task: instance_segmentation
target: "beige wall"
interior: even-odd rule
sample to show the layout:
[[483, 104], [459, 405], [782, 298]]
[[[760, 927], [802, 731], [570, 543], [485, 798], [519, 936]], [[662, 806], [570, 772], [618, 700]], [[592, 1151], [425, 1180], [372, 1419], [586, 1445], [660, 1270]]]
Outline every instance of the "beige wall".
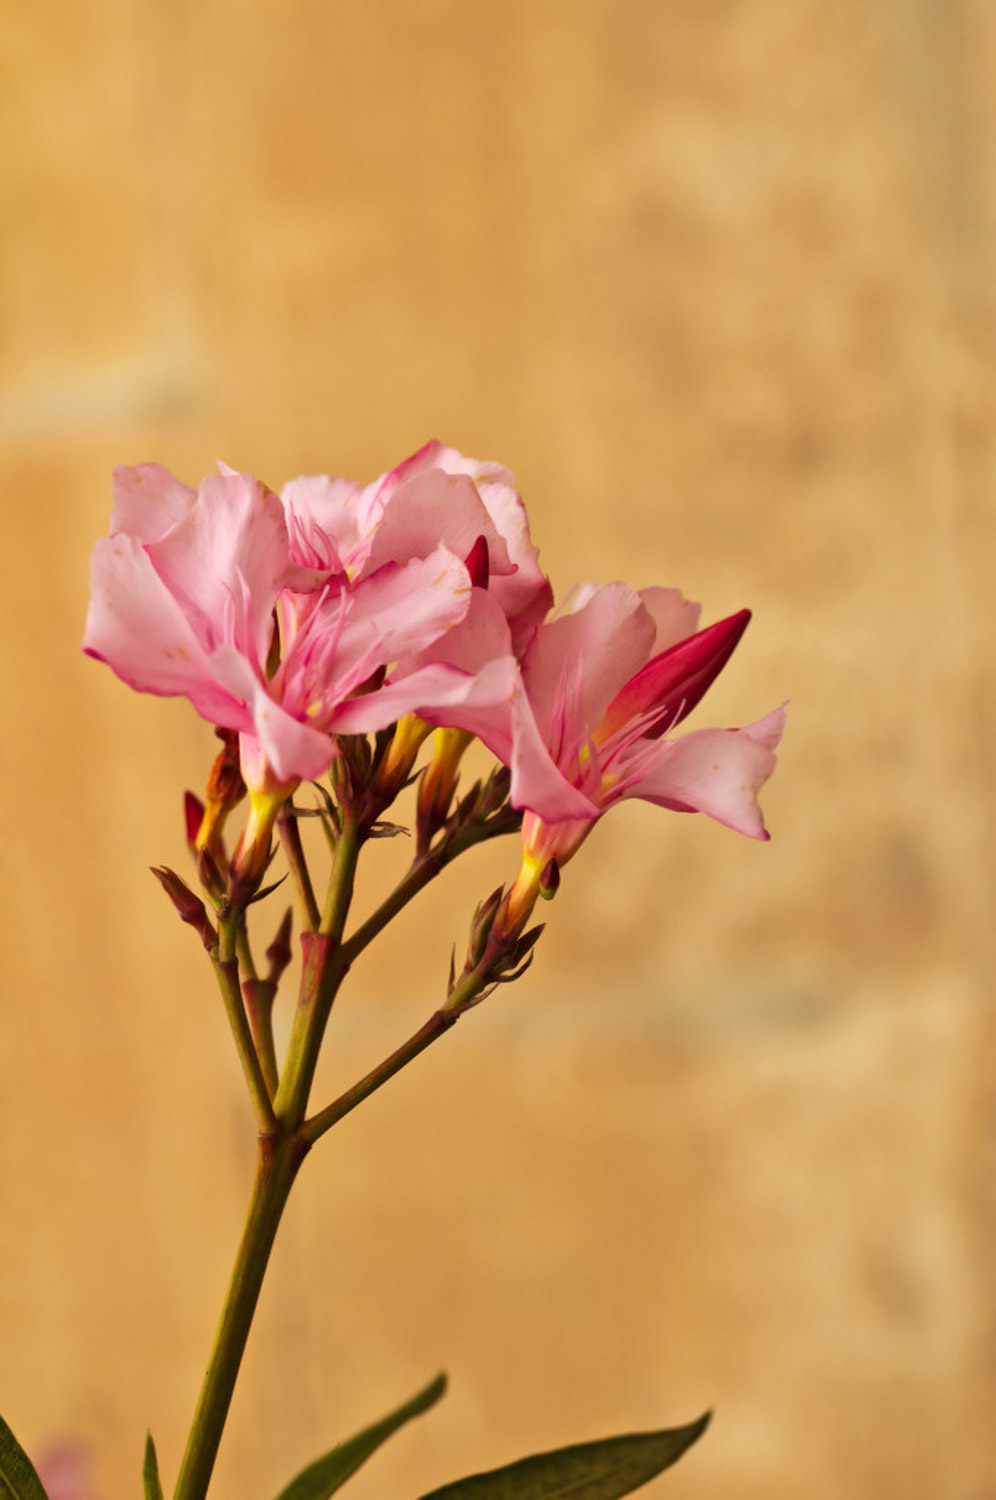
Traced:
[[[295, 1194], [219, 1468], [218, 1497], [267, 1499], [297, 1464], [448, 1367], [453, 1393], [354, 1482], [356, 1500], [402, 1496], [539, 1446], [718, 1411], [708, 1439], [659, 1489], [674, 1500], [981, 1500], [996, 1493], [994, 1320], [992, 627], [996, 12], [982, 0], [537, 0], [14, 3], [3, 6], [0, 462], [4, 530], [3, 999], [0, 1009], [0, 1411], [34, 1448], [66, 1431], [93, 1439], [103, 1497], [135, 1493], [146, 1425], [172, 1478], [242, 1213], [252, 1126], [202, 953], [168, 911], [146, 867], [184, 861], [178, 799], [205, 776], [211, 736], [185, 705], [136, 697], [79, 653], [89, 546], [107, 527], [111, 463], [155, 457], [194, 480], [220, 456], [271, 481], [318, 468], [368, 478], [433, 435], [515, 469], [557, 586], [592, 576], [678, 584], [714, 617], [750, 603], [756, 619], [701, 721], [737, 724], [791, 697], [791, 730], [765, 802], [774, 841], [763, 848], [698, 819], [632, 808], [604, 824], [566, 876], [532, 974], [492, 1000], [315, 1154]], [[512, 870], [511, 845], [444, 882], [361, 969], [336, 1021], [325, 1088], [347, 1082], [425, 1017], [476, 897]], [[397, 852], [375, 846], [365, 900]]]

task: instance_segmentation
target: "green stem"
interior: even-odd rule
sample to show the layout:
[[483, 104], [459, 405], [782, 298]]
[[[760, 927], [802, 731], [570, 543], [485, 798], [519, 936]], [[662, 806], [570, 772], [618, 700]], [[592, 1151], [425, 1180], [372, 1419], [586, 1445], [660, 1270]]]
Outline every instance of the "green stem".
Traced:
[[344, 809], [333, 869], [319, 931], [303, 934], [304, 962], [299, 999], [275, 1104], [277, 1115], [295, 1130], [303, 1121], [323, 1039], [335, 997], [349, 967], [349, 960], [343, 953], [341, 938], [353, 890], [357, 862], [363, 841], [360, 831]]
[[304, 853], [298, 822], [291, 809], [285, 804], [278, 816], [277, 825], [304, 917], [306, 930], [318, 930], [320, 915]]
[[386, 1059], [301, 1127], [300, 1136], [310, 1145], [447, 1031], [456, 1023], [459, 1014], [436, 1011], [419, 1030]]
[[309, 1145], [293, 1136], [262, 1136], [246, 1223], [174, 1493], [174, 1500], [204, 1500], [214, 1465], [258, 1297], [282, 1213], [298, 1169]]
[[477, 844], [519, 829], [519, 816], [513, 814], [511, 819], [494, 817], [485, 822], [466, 824], [442, 839], [425, 853], [417, 856], [406, 874], [387, 898], [350, 936], [342, 945], [343, 960], [350, 964], [415, 896], [447, 865], [468, 849]]
[[273, 1006], [277, 987], [272, 981], [252, 978], [243, 981], [242, 989], [252, 1038], [269, 1098], [275, 1097], [279, 1084], [279, 1073], [272, 1020]]
[[260, 1129], [266, 1135], [276, 1130], [276, 1119], [248, 1021], [240, 985], [237, 959], [235, 953], [237, 918], [219, 923], [219, 949], [212, 959], [230, 1025]]
[[[247, 936], [239, 931], [241, 916], [237, 913], [219, 921], [219, 948], [213, 959], [236, 1044], [261, 1128], [259, 1157], [246, 1223], [174, 1494], [174, 1500], [204, 1500], [207, 1491], [264, 1275], [282, 1214], [299, 1166], [312, 1143], [451, 1027], [482, 986], [483, 980], [473, 973], [463, 977], [445, 1003], [414, 1036], [307, 1124], [303, 1123], [320, 1050], [333, 1002], [353, 959], [439, 870], [460, 852], [506, 829], [499, 818], [461, 828], [418, 859], [392, 896], [361, 926], [346, 945], [342, 940], [364, 833], [344, 806], [324, 913], [319, 916], [296, 825], [288, 818], [281, 830], [309, 926], [303, 935], [304, 961], [300, 992], [282, 1077], [271, 1102], [277, 1062], [265, 1044], [278, 970], [272, 962], [270, 979], [260, 981], [252, 968]], [[238, 956], [240, 946], [248, 970], [250, 1016], [257, 1000], [267, 1012], [251, 1029], [240, 984]]]

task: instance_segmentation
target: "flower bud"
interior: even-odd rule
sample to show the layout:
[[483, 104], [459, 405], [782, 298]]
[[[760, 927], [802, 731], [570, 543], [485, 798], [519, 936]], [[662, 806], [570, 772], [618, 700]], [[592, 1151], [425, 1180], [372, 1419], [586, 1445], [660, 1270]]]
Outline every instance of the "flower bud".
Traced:
[[198, 835], [203, 822], [205, 811], [204, 804], [189, 790], [184, 793], [184, 813], [187, 843], [192, 853], [196, 853]]
[[558, 862], [555, 858], [551, 858], [545, 866], [539, 877], [538, 894], [543, 900], [551, 900], [558, 890], [560, 882], [560, 868]]
[[217, 947], [217, 934], [208, 916], [204, 904], [175, 872], [164, 866], [152, 868], [152, 872], [162, 886], [183, 921], [194, 927], [200, 936], [205, 948], [210, 952]]
[[467, 969], [473, 969], [481, 962], [488, 947], [496, 914], [502, 899], [503, 887], [498, 887], [482, 902], [477, 906], [472, 920], [468, 944]]
[[408, 780], [421, 745], [431, 732], [431, 726], [413, 713], [404, 716], [396, 723], [390, 744], [378, 763], [373, 778], [373, 788], [379, 795], [384, 807], [388, 806]]
[[427, 849], [436, 833], [445, 823], [449, 815], [453, 796], [457, 783], [461, 759], [474, 737], [469, 731], [452, 728], [441, 728], [436, 731], [433, 742], [432, 758], [419, 783], [417, 802], [417, 845], [420, 853]]
[[[205, 850], [219, 863], [224, 863], [224, 852], [221, 840], [223, 828], [229, 814], [246, 795], [246, 785], [241, 771], [239, 737], [238, 732], [219, 727], [215, 732], [224, 744], [213, 764], [208, 779], [204, 810], [195, 838], [195, 846], [198, 851]], [[191, 813], [188, 809], [188, 831], [190, 826]]]

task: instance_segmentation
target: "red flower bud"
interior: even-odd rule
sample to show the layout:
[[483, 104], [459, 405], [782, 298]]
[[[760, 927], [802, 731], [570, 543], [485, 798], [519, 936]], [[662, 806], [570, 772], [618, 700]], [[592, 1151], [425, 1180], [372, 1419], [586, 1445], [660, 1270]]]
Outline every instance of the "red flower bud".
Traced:
[[217, 947], [217, 933], [207, 914], [204, 904], [175, 872], [165, 866], [152, 868], [152, 872], [162, 886], [183, 921], [194, 927], [208, 952]]

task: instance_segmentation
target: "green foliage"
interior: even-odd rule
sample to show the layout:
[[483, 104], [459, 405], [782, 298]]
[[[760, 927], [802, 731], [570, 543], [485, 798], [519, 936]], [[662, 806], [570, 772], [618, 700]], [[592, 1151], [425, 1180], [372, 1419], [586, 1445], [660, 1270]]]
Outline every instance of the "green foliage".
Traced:
[[48, 1500], [45, 1490], [33, 1466], [6, 1423], [0, 1417], [0, 1500]]
[[144, 1500], [164, 1500], [164, 1496], [159, 1475], [156, 1451], [151, 1432], [148, 1432], [146, 1442], [143, 1466], [143, 1490]]
[[328, 1500], [356, 1471], [375, 1450], [399, 1428], [412, 1418], [426, 1411], [440, 1399], [446, 1389], [446, 1376], [440, 1374], [412, 1399], [384, 1418], [337, 1446], [303, 1470], [278, 1496], [276, 1500]]
[[524, 1459], [505, 1467], [463, 1479], [433, 1491], [422, 1500], [616, 1500], [631, 1493], [677, 1461], [706, 1428], [711, 1414], [707, 1414], [685, 1427], [619, 1437], [577, 1445]]

